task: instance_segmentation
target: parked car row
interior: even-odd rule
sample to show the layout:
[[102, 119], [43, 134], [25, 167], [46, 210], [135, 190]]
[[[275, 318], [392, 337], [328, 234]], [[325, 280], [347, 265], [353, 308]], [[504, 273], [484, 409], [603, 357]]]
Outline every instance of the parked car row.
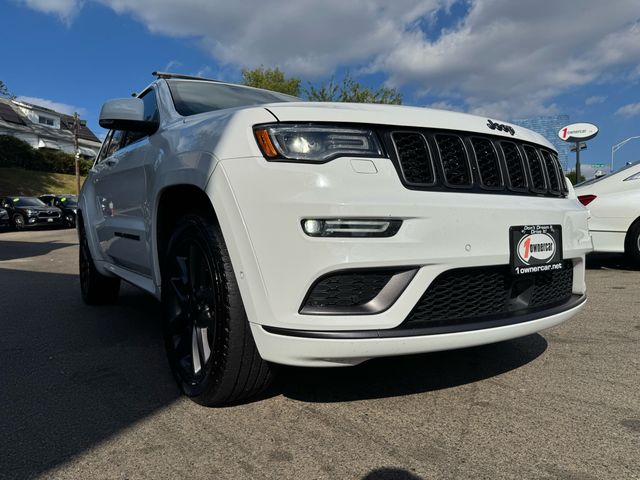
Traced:
[[0, 227], [11, 228], [18, 230], [35, 227], [59, 227], [74, 228], [76, 223], [77, 203], [77, 197], [73, 195], [47, 194], [39, 197], [21, 196], [12, 196], [0, 197]]

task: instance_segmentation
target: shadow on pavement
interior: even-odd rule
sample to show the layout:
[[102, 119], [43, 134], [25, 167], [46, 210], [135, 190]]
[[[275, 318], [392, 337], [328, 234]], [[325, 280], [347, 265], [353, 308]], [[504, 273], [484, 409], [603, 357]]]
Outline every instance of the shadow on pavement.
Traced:
[[[162, 340], [159, 305], [152, 297], [124, 284], [119, 303], [113, 306], [91, 307], [82, 304], [79, 293], [79, 281], [76, 275], [0, 269], [0, 456], [0, 479], [31, 478], [63, 463], [174, 402], [180, 397], [167, 364]], [[375, 360], [354, 368], [342, 369], [319, 369], [282, 368], [276, 385], [265, 397], [279, 395], [310, 402], [335, 402], [405, 395], [442, 389], [486, 379], [517, 368], [535, 359], [545, 351], [547, 343], [539, 334], [498, 344], [457, 351]], [[415, 479], [412, 473], [389, 469], [371, 471], [365, 478], [370, 480], [390, 478]]]
[[34, 257], [45, 255], [55, 250], [74, 245], [73, 243], [44, 242], [40, 241], [29, 242], [23, 241], [8, 241], [0, 239], [0, 261], [12, 260], [21, 258]]
[[423, 480], [423, 478], [416, 475], [406, 470], [397, 468], [382, 468], [371, 471], [361, 480]]
[[591, 270], [602, 269], [624, 270], [635, 271], [640, 269], [638, 266], [632, 264], [630, 260], [624, 254], [606, 253], [592, 253], [586, 256], [586, 268]]
[[69, 459], [119, 431], [129, 427], [159, 409], [175, 401], [179, 394], [168, 369], [161, 335], [158, 306], [154, 299], [130, 287], [124, 287], [118, 305], [94, 308], [84, 305], [80, 299], [78, 278], [74, 275], [0, 269], [0, 459], [0, 478], [30, 478]]
[[343, 368], [309, 369], [286, 367], [280, 369], [276, 388], [278, 392], [290, 398], [311, 402], [337, 402], [389, 397], [433, 391], [462, 385], [493, 377], [525, 365], [540, 356], [547, 348], [547, 341], [538, 333], [529, 336], [495, 344], [465, 349], [410, 356], [375, 359], [355, 367]]

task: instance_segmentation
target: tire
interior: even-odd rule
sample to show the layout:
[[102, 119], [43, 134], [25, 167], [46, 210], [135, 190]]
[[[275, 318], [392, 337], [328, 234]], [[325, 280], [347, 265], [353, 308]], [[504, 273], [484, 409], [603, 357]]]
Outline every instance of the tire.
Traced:
[[636, 266], [640, 266], [640, 221], [636, 221], [629, 229], [627, 235], [625, 239], [625, 252], [630, 261]]
[[258, 394], [268, 387], [273, 377], [270, 365], [260, 357], [253, 339], [228, 252], [219, 226], [199, 215], [188, 215], [179, 220], [169, 241], [162, 267], [162, 302], [165, 343], [171, 369], [181, 390], [196, 402], [206, 406], [220, 406], [241, 401]]
[[76, 218], [74, 214], [69, 213], [65, 215], [64, 221], [64, 225], [68, 228], [75, 228], [76, 226]]
[[25, 220], [23, 215], [19, 214], [15, 214], [13, 217], [13, 224], [15, 229], [18, 230], [23, 230], [25, 227]]
[[120, 288], [120, 279], [112, 277], [108, 277], [99, 273], [96, 268], [89, 249], [87, 235], [82, 227], [79, 231], [80, 238], [79, 253], [79, 268], [81, 291], [82, 298], [86, 304], [91, 305], [113, 304], [117, 301]]

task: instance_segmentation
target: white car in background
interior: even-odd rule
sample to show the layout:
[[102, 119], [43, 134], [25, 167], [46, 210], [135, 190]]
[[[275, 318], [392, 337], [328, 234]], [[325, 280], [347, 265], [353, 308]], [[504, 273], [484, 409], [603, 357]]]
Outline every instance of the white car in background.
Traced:
[[593, 242], [595, 252], [626, 253], [633, 262], [640, 264], [640, 162], [636, 162], [612, 174], [583, 182], [575, 186], [575, 191], [578, 198], [590, 211], [589, 227]]
[[200, 404], [221, 405], [254, 395], [270, 383], [272, 363], [314, 367], [355, 365], [372, 358], [469, 347], [524, 336], [561, 323], [576, 314], [585, 305], [584, 256], [591, 249], [586, 210], [578, 201], [562, 173], [554, 147], [542, 136], [524, 128], [461, 113], [388, 105], [314, 103], [264, 90], [170, 74], [161, 75], [137, 97], [108, 101], [101, 110], [100, 124], [110, 130], [83, 187], [79, 203], [80, 271], [82, 296], [90, 305], [116, 301], [121, 278], [146, 290], [162, 302], [166, 346], [172, 370], [182, 390]]

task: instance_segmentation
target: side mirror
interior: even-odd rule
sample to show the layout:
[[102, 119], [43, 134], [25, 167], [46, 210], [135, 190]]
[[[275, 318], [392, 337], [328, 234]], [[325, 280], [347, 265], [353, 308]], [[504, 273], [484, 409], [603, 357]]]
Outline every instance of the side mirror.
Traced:
[[138, 132], [148, 134], [152, 134], [157, 130], [159, 125], [157, 121], [150, 121], [145, 119], [144, 114], [144, 104], [142, 99], [138, 98], [123, 98], [110, 100], [104, 103], [100, 112], [99, 125], [104, 128], [114, 130], [118, 130]]

